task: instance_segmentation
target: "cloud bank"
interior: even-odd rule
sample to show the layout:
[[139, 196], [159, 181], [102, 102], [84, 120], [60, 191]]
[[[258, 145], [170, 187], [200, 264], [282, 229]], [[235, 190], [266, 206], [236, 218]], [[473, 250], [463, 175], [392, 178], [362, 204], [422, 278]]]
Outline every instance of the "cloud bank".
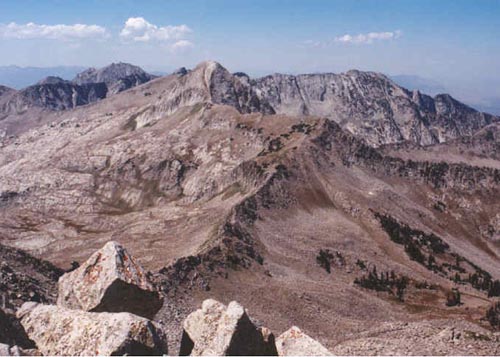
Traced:
[[398, 30], [391, 32], [372, 32], [364, 34], [350, 35], [352, 34], [346, 34], [342, 36], [335, 37], [334, 41], [339, 43], [354, 44], [371, 44], [377, 41], [384, 41], [397, 39], [401, 37], [402, 33], [400, 30]]
[[32, 22], [25, 24], [19, 24], [12, 22], [5, 25], [0, 24], [0, 37], [10, 39], [41, 39], [64, 40], [69, 40], [93, 38], [107, 38], [109, 35], [105, 28], [97, 25], [76, 24], [72, 25], [59, 24], [53, 25], [36, 24]]
[[125, 40], [140, 42], [159, 41], [163, 42], [179, 40], [183, 39], [193, 31], [186, 25], [172, 26], [158, 26], [151, 23], [141, 17], [133, 17], [128, 19], [120, 33], [120, 37]]
[[[71, 25], [61, 24], [52, 25], [42, 24], [38, 24], [31, 22], [24, 24], [19, 24], [12, 22], [7, 24], [0, 24], [0, 38], [21, 40], [32, 39], [42, 39], [72, 41], [77, 45], [76, 41], [86, 39], [110, 39], [111, 35], [106, 28], [98, 25], [76, 24]], [[176, 26], [169, 25], [165, 26], [158, 26], [149, 22], [142, 17], [131, 17], [126, 20], [119, 34], [119, 38], [128, 43], [147, 43], [149, 42], [160, 43], [168, 48], [171, 52], [176, 53], [184, 52], [194, 47], [193, 43], [186, 38], [193, 32], [188, 26], [183, 24]]]

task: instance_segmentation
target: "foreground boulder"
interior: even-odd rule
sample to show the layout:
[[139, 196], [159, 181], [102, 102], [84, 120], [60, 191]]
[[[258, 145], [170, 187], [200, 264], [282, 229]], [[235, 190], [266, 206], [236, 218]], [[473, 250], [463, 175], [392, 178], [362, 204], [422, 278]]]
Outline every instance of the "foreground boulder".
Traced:
[[72, 309], [78, 309], [95, 312], [128, 312], [151, 319], [162, 306], [162, 299], [149, 279], [147, 273], [123, 247], [117, 243], [110, 241], [103, 248], [92, 255], [87, 261], [74, 271], [64, 274], [59, 280], [59, 292], [57, 305]]
[[304, 333], [297, 327], [293, 326], [276, 339], [276, 345], [279, 356], [302, 356], [306, 355], [323, 356], [330, 356], [333, 354], [317, 341], [313, 339]]
[[161, 328], [153, 322], [144, 318], [127, 313], [94, 313], [68, 309], [56, 306], [28, 302], [21, 307], [17, 314], [29, 336], [36, 344], [39, 351], [44, 355], [160, 355], [167, 354], [167, 339]]
[[183, 324], [184, 331], [181, 342], [180, 355], [277, 355], [274, 337], [267, 328], [260, 329], [255, 326], [246, 313], [244, 308], [236, 302], [231, 302], [227, 307], [223, 304], [217, 301], [210, 299], [203, 302], [202, 308], [190, 314], [185, 320]]

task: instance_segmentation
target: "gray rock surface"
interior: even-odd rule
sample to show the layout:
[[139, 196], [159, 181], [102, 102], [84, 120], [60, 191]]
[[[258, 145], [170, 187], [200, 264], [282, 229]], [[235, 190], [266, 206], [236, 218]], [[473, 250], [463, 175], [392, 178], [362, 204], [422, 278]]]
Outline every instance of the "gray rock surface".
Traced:
[[181, 343], [180, 355], [276, 355], [276, 350], [274, 344], [274, 338], [268, 329], [260, 329], [255, 326], [246, 313], [244, 308], [236, 302], [231, 302], [227, 307], [223, 304], [212, 299], [203, 301], [202, 308], [189, 315], [185, 320], [183, 324], [184, 331]]
[[95, 253], [83, 264], [77, 269], [62, 276], [59, 280], [59, 294], [57, 302], [59, 306], [75, 309], [98, 312], [128, 312], [151, 319], [162, 306], [162, 300], [149, 278], [147, 273], [127, 251], [117, 243], [112, 241], [105, 244], [103, 248]]
[[279, 356], [330, 356], [333, 354], [329, 351], [317, 341], [304, 333], [297, 326], [293, 326], [276, 339], [276, 345]]
[[84, 71], [77, 75], [73, 81], [76, 84], [81, 85], [95, 83], [105, 83], [108, 89], [109, 94], [115, 94], [130, 88], [147, 82], [156, 77], [143, 71], [140, 67], [125, 63], [112, 63], [112, 64], [99, 69], [91, 68]]
[[160, 355], [168, 353], [166, 337], [160, 326], [149, 320], [127, 313], [94, 313], [67, 309], [59, 306], [44, 305], [35, 303], [26, 303], [18, 311], [17, 315], [32, 340], [34, 340], [40, 352], [44, 355], [144, 355]]
[[345, 73], [337, 74], [330, 73], [318, 74], [290, 75], [276, 74], [253, 80], [252, 86], [261, 99], [266, 100], [277, 113], [297, 116], [302, 115], [310, 115], [326, 117], [335, 121], [354, 134], [364, 139], [373, 146], [409, 141], [422, 145], [428, 145], [443, 142], [465, 135], [471, 135], [479, 129], [500, 119], [492, 115], [481, 113], [459, 102], [448, 95], [442, 94], [433, 98], [416, 91], [411, 92], [399, 86], [387, 77], [380, 73], [352, 70]]
[[93, 83], [77, 85], [68, 81], [48, 79], [43, 81], [39, 84], [33, 85], [18, 91], [12, 91], [3, 96], [0, 102], [0, 115], [5, 116], [10, 115], [21, 114], [33, 108], [43, 108], [58, 111], [70, 109], [97, 101], [106, 97], [107, 93], [107, 88], [105, 84], [101, 83]]

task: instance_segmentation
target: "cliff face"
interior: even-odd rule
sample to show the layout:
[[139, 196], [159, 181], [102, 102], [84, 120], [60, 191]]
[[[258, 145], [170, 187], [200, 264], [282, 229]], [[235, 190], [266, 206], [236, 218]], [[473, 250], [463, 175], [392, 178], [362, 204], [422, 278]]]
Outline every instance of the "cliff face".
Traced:
[[460, 136], [469, 135], [484, 126], [500, 119], [491, 115], [478, 112], [455, 100], [448, 95], [438, 95], [433, 98], [415, 91], [411, 92], [399, 86], [383, 75], [378, 73], [357, 71], [353, 70], [342, 74], [317, 74], [293, 76], [277, 74], [257, 79], [251, 82], [261, 97], [266, 99], [277, 113], [292, 115], [312, 115], [330, 118], [374, 146], [400, 142], [408, 140], [423, 145], [428, 145], [446, 141]]
[[4, 105], [2, 109], [3, 113], [22, 113], [33, 107], [43, 108], [57, 111], [70, 109], [97, 101], [106, 97], [107, 92], [107, 88], [104, 83], [95, 83], [80, 85], [76, 85], [68, 81], [56, 81], [51, 79], [43, 81], [39, 84], [28, 87], [13, 94], [9, 100]]

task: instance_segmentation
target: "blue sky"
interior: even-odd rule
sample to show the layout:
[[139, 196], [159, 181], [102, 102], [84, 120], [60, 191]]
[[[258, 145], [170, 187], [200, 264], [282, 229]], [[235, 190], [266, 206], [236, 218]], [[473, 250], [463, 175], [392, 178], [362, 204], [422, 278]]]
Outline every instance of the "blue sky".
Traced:
[[500, 0], [418, 0], [366, 1], [288, 0], [162, 0], [88, 0], [82, 1], [44, 0], [1, 0], [0, 6], [0, 65], [44, 66], [67, 65], [102, 66], [114, 61], [132, 62], [151, 70], [170, 70], [180, 66], [191, 67], [205, 59], [216, 59], [232, 71], [245, 71], [255, 76], [271, 72], [314, 72], [323, 71], [340, 72], [353, 68], [378, 71], [388, 74], [412, 74], [436, 80], [463, 96], [483, 96], [489, 93], [500, 97]]

